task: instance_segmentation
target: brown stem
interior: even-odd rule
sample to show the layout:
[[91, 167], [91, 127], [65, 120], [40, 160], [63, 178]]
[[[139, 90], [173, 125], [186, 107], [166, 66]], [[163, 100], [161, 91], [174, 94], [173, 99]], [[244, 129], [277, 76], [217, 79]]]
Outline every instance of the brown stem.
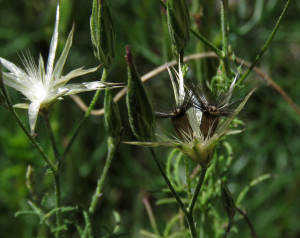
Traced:
[[253, 226], [248, 217], [242, 210], [236, 207], [236, 210], [242, 215], [249, 227], [251, 231], [251, 234], [253, 238], [258, 238], [258, 237], [255, 231]]

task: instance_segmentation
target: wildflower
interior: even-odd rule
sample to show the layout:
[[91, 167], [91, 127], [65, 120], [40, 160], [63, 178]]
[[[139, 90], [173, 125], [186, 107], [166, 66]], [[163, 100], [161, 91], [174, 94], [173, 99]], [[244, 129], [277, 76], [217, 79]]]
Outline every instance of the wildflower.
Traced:
[[216, 92], [216, 94], [211, 94], [199, 87], [193, 90], [184, 85], [184, 81], [179, 61], [179, 73], [175, 71], [176, 76], [178, 83], [178, 90], [171, 74], [170, 75], [175, 95], [176, 107], [173, 113], [165, 113], [160, 112], [155, 114], [160, 118], [171, 117], [173, 126], [180, 140], [177, 139], [173, 140], [159, 136], [164, 142], [129, 142], [127, 143], [149, 147], [165, 147], [176, 148], [187, 155], [202, 166], [208, 166], [214, 153], [215, 145], [221, 140], [223, 136], [236, 133], [241, 131], [233, 131], [227, 130], [230, 124], [244, 106], [247, 101], [255, 89], [252, 90], [246, 97], [235, 102], [231, 102], [232, 95], [236, 80], [236, 77], [227, 92]]
[[39, 110], [44, 109], [49, 109], [54, 104], [56, 100], [61, 99], [62, 96], [74, 94], [86, 91], [97, 90], [104, 88], [104, 89], [108, 86], [113, 86], [114, 84], [99, 82], [95, 82], [71, 84], [65, 84], [71, 79], [95, 71], [99, 68], [97, 67], [86, 70], [82, 67], [74, 70], [64, 76], [61, 74], [69, 51], [72, 44], [72, 40], [74, 31], [74, 25], [69, 35], [66, 44], [62, 53], [55, 66], [54, 63], [57, 45], [58, 37], [59, 9], [59, 4], [57, 8], [55, 25], [50, 47], [48, 59], [45, 72], [44, 61], [40, 54], [38, 66], [35, 63], [32, 57], [28, 54], [28, 57], [23, 56], [22, 62], [26, 70], [23, 70], [12, 63], [0, 57], [1, 62], [11, 73], [3, 73], [4, 83], [9, 86], [14, 88], [19, 91], [29, 99], [31, 103], [20, 103], [13, 106], [18, 108], [28, 109], [30, 129], [33, 135]]

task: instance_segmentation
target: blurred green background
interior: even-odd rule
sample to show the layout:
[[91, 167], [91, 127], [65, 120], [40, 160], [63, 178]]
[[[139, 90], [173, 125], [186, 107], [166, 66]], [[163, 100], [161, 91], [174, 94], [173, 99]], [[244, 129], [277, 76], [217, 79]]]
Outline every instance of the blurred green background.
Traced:
[[[239, 94], [244, 96], [252, 87], [259, 86], [248, 102], [244, 111], [240, 117], [245, 123], [246, 130], [240, 134], [226, 137], [233, 147], [234, 162], [229, 172], [227, 183], [235, 200], [241, 190], [252, 180], [266, 173], [273, 174], [271, 178], [251, 188], [242, 204], [260, 237], [269, 238], [300, 238], [300, 117], [286, 101], [254, 73], [250, 74], [246, 86]], [[167, 205], [155, 206], [155, 200], [167, 195], [158, 193], [153, 194], [146, 191], [166, 187], [147, 149], [120, 144], [105, 183], [102, 196], [98, 205], [94, 219], [96, 237], [105, 234], [103, 227], [113, 224], [113, 210], [119, 212], [122, 219], [122, 230], [130, 233], [129, 236], [140, 237], [138, 232], [141, 228], [151, 230], [150, 222], [142, 202], [142, 197], [147, 197], [152, 205], [159, 229], [163, 229], [170, 216], [178, 211], [177, 205]], [[28, 164], [33, 166], [37, 174], [36, 185], [39, 198], [45, 193], [49, 192], [48, 207], [52, 207], [54, 203], [52, 175], [46, 175], [45, 164], [8, 112], [1, 108], [0, 117], [0, 237], [45, 237], [47, 233], [46, 229], [35, 216], [14, 217], [15, 212], [29, 209], [27, 202], [30, 197], [25, 185], [25, 175]], [[127, 78], [125, 56], [125, 45], [131, 45], [134, 59], [140, 76], [172, 59], [169, 37], [165, 33], [165, 14], [157, 1], [123, 0], [109, 0], [117, 37], [117, 56], [109, 72], [108, 81], [115, 82], [126, 82]], [[34, 59], [38, 59], [39, 51], [46, 60], [53, 30], [57, 1], [21, 0], [9, 1], [0, 0], [0, 56], [18, 65], [22, 65], [19, 55], [29, 50]], [[91, 116], [84, 127], [63, 164], [62, 170], [62, 204], [68, 206], [78, 205], [80, 210], [88, 206], [105, 161], [107, 149], [107, 136], [103, 126], [103, 117]], [[251, 62], [265, 43], [284, 7], [286, 1], [272, 0], [229, 0], [230, 33], [229, 37], [232, 49], [237, 56]], [[285, 17], [272, 43], [260, 62], [259, 67], [282, 87], [297, 105], [300, 105], [300, 1], [294, 0]], [[90, 38], [89, 21], [93, 1], [76, 0], [61, 0], [58, 52], [58, 56], [62, 50], [67, 36], [74, 21], [75, 25], [74, 40], [64, 70], [64, 74], [83, 65], [90, 69], [99, 63], [94, 57]], [[189, 5], [193, 27], [198, 29], [206, 37], [221, 48], [220, 16], [218, 1], [190, 0]], [[84, 114], [70, 97], [55, 104], [51, 117], [51, 121], [62, 151]], [[163, 101], [171, 101], [173, 97], [169, 76], [164, 72], [150, 80], [146, 85], [155, 107]], [[216, 72], [217, 62], [214, 58], [187, 63], [191, 67], [187, 78], [209, 80]], [[53, 156], [43, 121], [39, 118], [36, 128], [37, 140], [53, 160]], [[118, 104], [120, 109], [124, 128], [124, 141], [136, 140], [130, 130], [124, 97]], [[192, 35], [185, 55], [209, 51]], [[239, 220], [234, 224], [240, 233], [232, 233], [230, 237], [251, 237], [250, 232], [244, 220]], [[164, 130], [172, 132], [170, 121], [157, 121], [157, 132], [162, 135]], [[101, 77], [101, 68], [96, 72], [72, 81], [91, 81]], [[24, 97], [14, 90], [8, 89], [13, 103], [21, 102]], [[28, 127], [28, 115], [26, 110], [19, 109], [17, 112]], [[159, 150], [159, 159], [165, 164], [169, 149]], [[87, 105], [93, 97], [93, 93], [85, 93], [80, 95]], [[69, 237], [77, 237], [75, 226], [69, 225]], [[83, 222], [82, 212], [68, 217]], [[102, 108], [104, 92], [100, 99], [95, 108]], [[214, 206], [220, 207], [222, 203], [218, 202]], [[113, 90], [114, 95], [119, 90]], [[197, 166], [191, 162], [192, 167]]]

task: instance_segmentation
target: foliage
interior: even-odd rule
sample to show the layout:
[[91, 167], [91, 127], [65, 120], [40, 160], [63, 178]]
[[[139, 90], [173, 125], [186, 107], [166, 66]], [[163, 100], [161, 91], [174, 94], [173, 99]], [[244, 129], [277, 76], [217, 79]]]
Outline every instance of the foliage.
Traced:
[[[300, 218], [299, 190], [300, 148], [299, 130], [300, 118], [293, 108], [268, 84], [252, 71], [238, 94], [245, 95], [255, 86], [260, 85], [248, 102], [240, 118], [246, 125], [241, 125], [241, 120], [235, 120], [235, 125], [248, 129], [239, 134], [227, 137], [218, 143], [212, 165], [208, 172], [195, 209], [195, 219], [202, 232], [201, 237], [220, 237], [225, 230], [228, 221], [220, 200], [220, 179], [222, 175], [238, 208], [246, 211], [259, 237], [298, 237], [300, 233], [298, 222]], [[178, 207], [163, 180], [147, 149], [120, 144], [117, 148], [92, 218], [93, 237], [110, 236], [114, 232], [130, 237], [149, 237], [156, 232], [167, 237], [182, 227], [184, 222]], [[51, 237], [47, 225], [41, 223], [37, 215], [15, 216], [18, 211], [32, 211], [33, 205], [27, 202], [33, 198], [26, 186], [26, 172], [29, 164], [34, 168], [36, 198], [47, 213], [53, 209], [55, 201], [52, 175], [48, 173], [44, 162], [8, 112], [1, 108], [0, 155], [0, 217], [1, 237]], [[116, 35], [115, 58], [107, 76], [107, 82], [126, 82], [127, 75], [124, 55], [126, 44], [131, 45], [137, 71], [142, 75], [172, 59], [171, 45], [165, 12], [157, 1], [122, 0], [114, 1], [108, 1]], [[108, 137], [103, 125], [103, 117], [91, 115], [86, 122], [61, 166], [61, 181], [62, 203], [65, 207], [62, 217], [69, 230], [63, 234], [67, 237], [78, 237], [78, 227], [84, 228], [86, 214], [97, 185], [97, 179], [101, 176], [108, 150], [107, 145]], [[17, 54], [28, 49], [36, 60], [39, 51], [46, 60], [53, 30], [56, 2], [31, 0], [27, 1], [1, 1], [0, 16], [0, 56], [18, 65], [22, 64]], [[268, 38], [286, 3], [277, 0], [229, 1], [229, 52], [249, 62], [253, 61]], [[300, 105], [299, 93], [300, 37], [299, 23], [300, 3], [293, 0], [275, 37], [257, 66], [268, 75], [289, 95], [296, 104]], [[68, 72], [83, 65], [88, 69], [100, 64], [94, 56], [89, 29], [92, 1], [60, 1], [61, 15], [57, 55], [61, 53], [74, 20], [75, 26], [74, 39], [64, 71]], [[219, 1], [187, 1], [189, 6], [191, 26], [218, 47], [222, 48]], [[58, 150], [63, 152], [84, 115], [71, 98], [66, 97], [63, 101], [55, 104], [50, 115], [51, 124], [58, 143]], [[158, 149], [157, 154], [173, 184], [181, 196], [187, 198], [184, 157], [180, 153], [166, 149]], [[207, 58], [188, 62], [189, 69], [186, 78], [205, 83], [215, 77], [219, 66], [217, 58]], [[146, 83], [146, 88], [154, 102], [154, 108], [173, 97], [168, 75], [164, 72]], [[53, 162], [54, 156], [45, 126], [40, 117], [36, 124], [37, 141]], [[130, 129], [125, 99], [118, 101], [124, 134], [122, 141], [136, 140]], [[236, 211], [235, 222], [229, 237], [251, 237], [250, 230], [240, 214]], [[184, 56], [212, 50], [191, 34], [189, 43], [185, 49]], [[157, 133], [174, 132], [168, 121], [156, 120]], [[92, 81], [102, 76], [99, 70], [91, 76], [83, 76], [73, 82]], [[23, 96], [8, 87], [9, 94], [13, 103], [19, 102]], [[16, 110], [27, 127], [28, 116], [26, 110]], [[87, 105], [92, 99], [92, 93], [80, 95]], [[146, 202], [151, 208], [155, 222], [148, 217]], [[189, 159], [189, 166], [191, 174], [198, 165]], [[95, 103], [95, 108], [102, 108], [104, 95]], [[239, 64], [230, 63], [236, 73]], [[192, 181], [192, 189], [196, 186], [197, 175]], [[214, 82], [220, 87], [220, 78]], [[55, 215], [50, 220], [55, 224]]]

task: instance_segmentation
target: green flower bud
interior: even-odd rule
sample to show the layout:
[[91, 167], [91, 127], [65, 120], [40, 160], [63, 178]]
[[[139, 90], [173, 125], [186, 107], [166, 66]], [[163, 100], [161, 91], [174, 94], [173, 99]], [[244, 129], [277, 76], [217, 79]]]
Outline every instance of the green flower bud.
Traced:
[[104, 109], [105, 109], [104, 120], [104, 125], [106, 130], [111, 137], [115, 138], [119, 138], [121, 131], [121, 121], [118, 107], [116, 103], [114, 101], [112, 97], [111, 92], [108, 88], [105, 92]]
[[175, 59], [178, 60], [179, 56], [179, 54], [183, 56], [184, 50], [188, 43], [190, 38], [190, 20], [189, 11], [188, 7], [187, 0], [168, 0], [167, 5], [167, 19], [170, 37], [172, 42], [172, 49]]
[[147, 93], [145, 89], [144, 85], [140, 77], [135, 68], [131, 53], [130, 46], [126, 46], [126, 57], [128, 68], [127, 66], [128, 72], [128, 90], [126, 100], [128, 111], [129, 117], [129, 121], [133, 132], [136, 137], [141, 141], [153, 141], [155, 133], [155, 121], [154, 112]]
[[221, 179], [221, 198], [222, 206], [228, 217], [230, 219], [234, 218], [236, 211], [236, 209], [234, 201], [229, 190], [223, 181]]
[[105, 68], [109, 68], [114, 60], [115, 54], [115, 50], [116, 36], [114, 30], [113, 23], [108, 5], [106, 0], [94, 0], [93, 5], [92, 14], [90, 20], [91, 37], [94, 50], [94, 54], [97, 59], [103, 64]]

